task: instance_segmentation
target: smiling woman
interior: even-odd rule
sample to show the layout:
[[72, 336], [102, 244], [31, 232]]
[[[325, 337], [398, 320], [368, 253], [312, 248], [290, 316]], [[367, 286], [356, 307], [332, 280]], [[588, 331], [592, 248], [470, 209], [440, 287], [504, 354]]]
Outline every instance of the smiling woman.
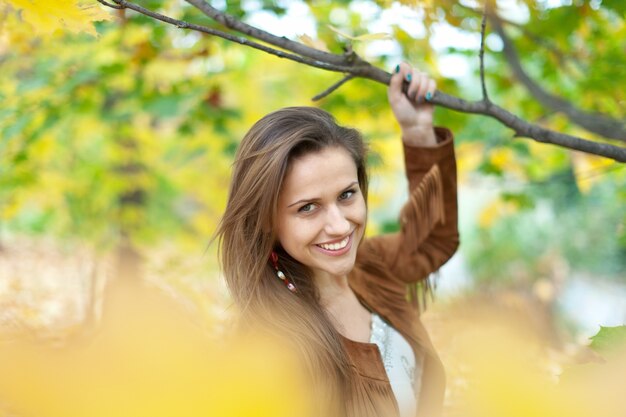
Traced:
[[[338, 125], [330, 114], [320, 109], [305, 107], [286, 108], [267, 115], [256, 123], [244, 137], [236, 155], [226, 211], [217, 233], [223, 270], [229, 289], [240, 310], [240, 322], [243, 328], [266, 330], [284, 337], [285, 348], [299, 353], [310, 380], [312, 402], [319, 407], [312, 415], [349, 416], [434, 416], [440, 413], [445, 385], [442, 366], [419, 319], [419, 310], [407, 298], [407, 294], [415, 295], [416, 285], [425, 285], [426, 278], [450, 258], [458, 246], [456, 191], [456, 167], [451, 133], [443, 128], [432, 128], [433, 108], [427, 101], [435, 91], [435, 84], [428, 76], [401, 63], [392, 78], [388, 94], [392, 110], [401, 128], [411, 198], [400, 213], [402, 230], [398, 233], [363, 240], [367, 214], [367, 196], [366, 147], [358, 131]], [[402, 93], [402, 83], [407, 81], [407, 93]]]
[[314, 153], [309, 153], [292, 160], [279, 195], [276, 226], [278, 242], [289, 255], [299, 262], [310, 267], [315, 281], [330, 280], [334, 277], [346, 276], [355, 265], [357, 246], [354, 242], [360, 242], [363, 235], [366, 219], [366, 205], [358, 183], [356, 166], [347, 150], [340, 147], [329, 147]]

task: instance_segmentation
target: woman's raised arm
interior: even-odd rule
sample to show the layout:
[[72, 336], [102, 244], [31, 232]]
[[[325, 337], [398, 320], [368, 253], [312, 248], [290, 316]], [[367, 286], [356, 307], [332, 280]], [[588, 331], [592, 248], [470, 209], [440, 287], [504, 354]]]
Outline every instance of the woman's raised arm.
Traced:
[[[419, 282], [443, 265], [455, 252], [459, 243], [457, 197], [456, 168], [452, 133], [447, 128], [433, 128], [433, 106], [426, 101], [436, 88], [434, 81], [425, 74], [411, 68], [403, 62], [392, 77], [388, 92], [389, 102], [402, 131], [406, 172], [409, 184], [409, 199], [402, 209], [400, 215], [401, 232], [379, 236], [366, 240], [360, 249], [367, 256], [377, 256], [391, 271], [393, 276], [407, 283]], [[409, 81], [407, 93], [402, 92], [403, 80]]]

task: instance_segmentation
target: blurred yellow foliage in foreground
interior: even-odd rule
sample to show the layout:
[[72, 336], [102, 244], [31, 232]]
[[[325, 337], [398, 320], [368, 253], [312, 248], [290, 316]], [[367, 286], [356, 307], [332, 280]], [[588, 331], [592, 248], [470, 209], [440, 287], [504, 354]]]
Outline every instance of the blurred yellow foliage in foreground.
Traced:
[[70, 342], [66, 346], [56, 347], [31, 341], [3, 341], [0, 345], [0, 415], [49, 417], [174, 416], [306, 416], [308, 400], [303, 394], [294, 359], [275, 342], [259, 337], [249, 340], [223, 341], [210, 339], [173, 300], [159, 291], [137, 283], [114, 286], [107, 296], [104, 317], [95, 333]]
[[[182, 309], [178, 303], [164, 293], [137, 280], [127, 280], [110, 287], [105, 299], [104, 315], [98, 326], [59, 347], [37, 341], [4, 337], [0, 345], [0, 416], [72, 417], [149, 416], [239, 416], [304, 417], [312, 415], [316, 402], [307, 389], [294, 356], [278, 342], [259, 336], [227, 341], [213, 336]], [[555, 350], [555, 343], [526, 314], [483, 304], [475, 301], [464, 304], [461, 310], [450, 307], [436, 320], [433, 332], [448, 372], [447, 416], [480, 417], [556, 417], [621, 416], [626, 408], [626, 399], [620, 390], [626, 370], [626, 356], [615, 353], [603, 359], [589, 352], [575, 359]]]
[[626, 398], [623, 394], [623, 380], [626, 373], [626, 351], [622, 349], [609, 357], [602, 357], [585, 346], [564, 344], [551, 325], [533, 303], [526, 304], [522, 297], [491, 294], [457, 302], [455, 306], [448, 306], [443, 320], [439, 319], [429, 325], [433, 332], [448, 374], [447, 417], [587, 417], [596, 415], [604, 417], [622, 416], [626, 406]]

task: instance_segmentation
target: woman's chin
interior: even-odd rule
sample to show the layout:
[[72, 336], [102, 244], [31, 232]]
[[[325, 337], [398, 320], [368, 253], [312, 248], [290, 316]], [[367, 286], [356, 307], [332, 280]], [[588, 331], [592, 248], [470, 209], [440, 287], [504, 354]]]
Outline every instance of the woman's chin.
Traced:
[[317, 268], [317, 272], [318, 272], [334, 277], [344, 277], [348, 275], [353, 269], [355, 264], [355, 259], [344, 260], [343, 265], [334, 265], [322, 266], [321, 268]]

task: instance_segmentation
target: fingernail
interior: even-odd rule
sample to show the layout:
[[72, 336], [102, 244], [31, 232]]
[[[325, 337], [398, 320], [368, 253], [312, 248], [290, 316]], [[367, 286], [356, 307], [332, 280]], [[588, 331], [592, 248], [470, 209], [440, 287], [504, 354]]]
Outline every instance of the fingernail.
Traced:
[[428, 101], [430, 101], [431, 97], [432, 99], [432, 94], [431, 92], [427, 92], [425, 96], [425, 100]]
[[412, 78], [412, 73], [411, 75], [410, 73], [406, 75], [406, 80], [410, 82]]
[[395, 73], [398, 73], [400, 70], [400, 65], [398, 65], [400, 64], [396, 65], [395, 69]]

